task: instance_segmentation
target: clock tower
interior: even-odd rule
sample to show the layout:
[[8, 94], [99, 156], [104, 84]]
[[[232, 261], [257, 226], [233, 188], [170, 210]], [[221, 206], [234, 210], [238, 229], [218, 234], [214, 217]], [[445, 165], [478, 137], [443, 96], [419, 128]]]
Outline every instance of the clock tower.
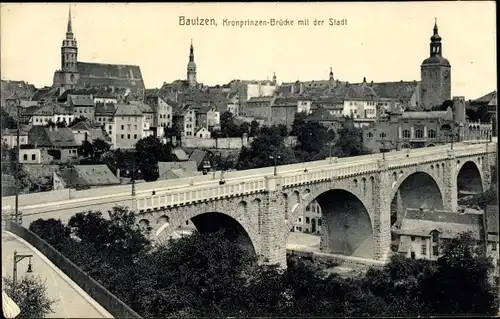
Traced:
[[436, 21], [431, 39], [430, 48], [430, 57], [424, 60], [421, 66], [421, 70], [420, 99], [421, 103], [420, 107], [423, 109], [429, 109], [434, 106], [441, 105], [446, 100], [451, 100], [451, 66], [448, 60], [443, 57], [442, 52], [442, 47], [441, 38], [438, 33], [437, 21]]

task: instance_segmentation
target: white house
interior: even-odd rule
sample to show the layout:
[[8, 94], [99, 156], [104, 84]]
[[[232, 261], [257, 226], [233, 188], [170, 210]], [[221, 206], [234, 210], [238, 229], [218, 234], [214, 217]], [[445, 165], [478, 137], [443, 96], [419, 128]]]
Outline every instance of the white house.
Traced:
[[211, 138], [211, 133], [204, 127], [202, 127], [196, 132], [195, 137], [198, 138], [207, 139]]

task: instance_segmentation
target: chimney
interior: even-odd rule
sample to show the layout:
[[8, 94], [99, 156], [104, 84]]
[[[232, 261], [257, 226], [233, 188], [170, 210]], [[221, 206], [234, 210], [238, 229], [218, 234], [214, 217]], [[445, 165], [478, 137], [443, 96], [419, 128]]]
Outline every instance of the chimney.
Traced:
[[366, 83], [366, 77], [363, 77], [363, 83]]

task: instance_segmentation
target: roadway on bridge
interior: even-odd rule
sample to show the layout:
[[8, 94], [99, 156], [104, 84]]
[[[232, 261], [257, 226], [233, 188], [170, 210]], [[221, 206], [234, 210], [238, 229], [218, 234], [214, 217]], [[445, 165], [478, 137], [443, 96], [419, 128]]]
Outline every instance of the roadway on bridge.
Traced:
[[[114, 318], [108, 312], [82, 290], [59, 270], [37, 250], [32, 246], [20, 240], [12, 234], [2, 230], [2, 277], [12, 276], [13, 268], [13, 253], [16, 249], [19, 254], [33, 254], [32, 263], [33, 271], [32, 275], [39, 275], [46, 281], [49, 297], [59, 301], [52, 306], [53, 313], [47, 315], [46, 318]], [[19, 279], [26, 274], [28, 260], [25, 259], [18, 263], [18, 277]]]

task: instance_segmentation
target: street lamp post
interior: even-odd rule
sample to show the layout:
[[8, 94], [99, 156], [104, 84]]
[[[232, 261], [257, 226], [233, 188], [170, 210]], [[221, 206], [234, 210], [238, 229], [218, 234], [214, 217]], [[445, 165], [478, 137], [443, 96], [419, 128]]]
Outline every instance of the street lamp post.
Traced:
[[15, 287], [17, 280], [17, 263], [24, 259], [25, 258], [29, 258], [28, 268], [26, 272], [28, 273], [32, 273], [33, 272], [32, 269], [31, 258], [34, 256], [30, 254], [18, 254], [17, 251], [14, 251], [13, 270], [13, 286]]
[[19, 214], [19, 189], [20, 187], [19, 182], [20, 160], [20, 110], [21, 106], [20, 99], [16, 97], [17, 118], [16, 125], [16, 144], [17, 148], [16, 150], [15, 175], [15, 214], [14, 218], [16, 223], [20, 223]]
[[274, 160], [274, 171], [273, 175], [276, 176], [277, 176], [277, 160], [282, 158], [278, 155], [273, 155], [268, 157], [273, 160]]
[[333, 142], [330, 142], [329, 145], [329, 163], [332, 164], [332, 152]]
[[131, 191], [132, 196], [135, 196], [136, 194], [136, 173], [140, 173], [141, 171], [136, 169], [136, 157], [135, 159], [136, 154], [134, 152], [132, 164], [133, 162], [132, 170], [131, 172], [127, 170], [127, 173], [130, 173], [132, 190]]

